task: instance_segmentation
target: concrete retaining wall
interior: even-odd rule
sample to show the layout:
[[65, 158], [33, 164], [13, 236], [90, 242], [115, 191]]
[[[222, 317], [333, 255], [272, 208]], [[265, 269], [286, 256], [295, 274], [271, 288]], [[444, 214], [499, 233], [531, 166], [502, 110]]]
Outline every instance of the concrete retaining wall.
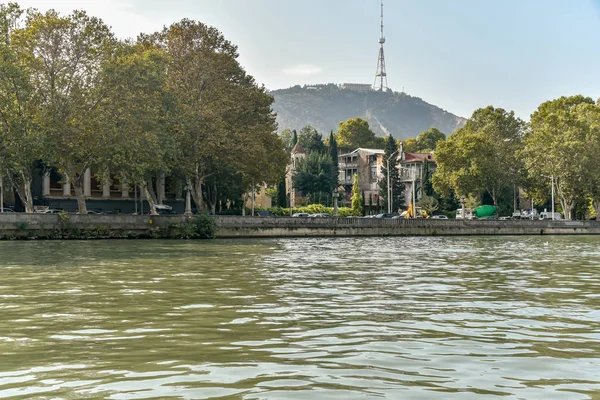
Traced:
[[[600, 222], [592, 221], [479, 221], [457, 220], [412, 220], [390, 219], [259, 217], [215, 216], [218, 238], [300, 237], [319, 236], [420, 236], [455, 235], [600, 235]], [[159, 216], [137, 215], [75, 215], [6, 213], [0, 215], [0, 239], [24, 238], [123, 238], [168, 237], [169, 228], [184, 221], [185, 217], [181, 215], [163, 215]]]
[[593, 235], [600, 234], [600, 222], [592, 221], [553, 221], [509, 220], [505, 221], [465, 220], [399, 219], [325, 218], [307, 218], [239, 217], [217, 216], [217, 236], [230, 238], [237, 237], [292, 237], [315, 236], [420, 236], [453, 235], [555, 235], [563, 234], [568, 235], [576, 234], [583, 235]]

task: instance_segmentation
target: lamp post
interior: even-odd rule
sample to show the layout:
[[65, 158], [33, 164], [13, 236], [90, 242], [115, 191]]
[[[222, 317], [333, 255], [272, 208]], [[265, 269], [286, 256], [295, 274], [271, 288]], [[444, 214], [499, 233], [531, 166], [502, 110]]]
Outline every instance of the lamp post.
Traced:
[[185, 188], [186, 190], [185, 208], [184, 215], [189, 217], [193, 215], [191, 207], [191, 197], [189, 181]]
[[[389, 163], [391, 158], [395, 156], [399, 151], [399, 149], [395, 151], [388, 157], [387, 162], [387, 184], [388, 204], [388, 214], [392, 212], [391, 211], [392, 203], [391, 198], [393, 194], [393, 190], [391, 186], [390, 185], [390, 165]], [[394, 165], [394, 169], [396, 165], [396, 163], [395, 162]]]
[[0, 174], [0, 213], [4, 213], [4, 203], [3, 194], [4, 196], [3, 189], [3, 178]]
[[552, 210], [552, 218], [553, 222], [555, 220], [555, 216], [554, 211], [555, 211], [554, 206], [555, 208], [554, 201], [554, 177], [552, 174], [551, 179], [551, 192]]

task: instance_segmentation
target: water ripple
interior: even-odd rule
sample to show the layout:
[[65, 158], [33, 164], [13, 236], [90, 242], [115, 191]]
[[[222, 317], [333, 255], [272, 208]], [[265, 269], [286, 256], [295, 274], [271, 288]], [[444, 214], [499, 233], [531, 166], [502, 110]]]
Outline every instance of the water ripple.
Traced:
[[497, 397], [517, 399], [595, 399], [600, 391], [600, 240], [592, 237], [483, 237], [441, 238], [323, 238], [197, 242], [151, 241], [63, 242], [0, 242], [0, 398], [80, 398], [147, 399], [151, 398], [350, 399], [367, 397], [424, 399]]

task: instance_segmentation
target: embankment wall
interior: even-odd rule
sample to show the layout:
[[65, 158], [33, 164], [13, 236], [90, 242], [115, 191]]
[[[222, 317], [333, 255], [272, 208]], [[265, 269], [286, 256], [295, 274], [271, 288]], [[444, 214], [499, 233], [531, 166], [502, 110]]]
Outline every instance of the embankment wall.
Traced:
[[[215, 221], [217, 227], [216, 236], [220, 238], [308, 237], [315, 236], [425, 236], [448, 235], [600, 235], [600, 222], [592, 221], [531, 221], [527, 220], [501, 221], [369, 219], [355, 218], [308, 218], [216, 216]], [[113, 238], [168, 238], [173, 227], [185, 221], [185, 217], [180, 215], [163, 215], [159, 216], [137, 215], [121, 215], [33, 214], [8, 213], [0, 215], [0, 239], [58, 239]]]

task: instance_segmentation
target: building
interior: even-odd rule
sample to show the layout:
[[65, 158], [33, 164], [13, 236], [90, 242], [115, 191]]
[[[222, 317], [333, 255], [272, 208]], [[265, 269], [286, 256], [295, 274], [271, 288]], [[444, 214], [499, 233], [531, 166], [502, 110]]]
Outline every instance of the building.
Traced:
[[349, 90], [359, 92], [369, 92], [373, 90], [372, 85], [368, 84], [348, 83], [343, 83], [340, 85], [340, 89], [345, 90]]
[[[119, 213], [130, 213], [143, 211], [148, 212], [149, 208], [145, 195], [139, 188], [120, 183], [116, 174], [109, 174], [111, 181], [101, 182], [89, 169], [84, 173], [83, 192], [86, 199], [87, 208], [91, 210], [98, 209], [105, 211]], [[40, 165], [33, 177], [31, 188], [34, 208], [39, 209], [49, 208], [62, 209], [67, 212], [75, 212], [78, 208], [76, 195], [73, 187], [68, 181], [64, 181], [63, 177], [54, 169], [46, 170]], [[159, 204], [169, 205], [180, 214], [184, 211], [185, 186], [183, 180], [163, 175], [154, 178], [151, 190]], [[8, 191], [5, 184], [5, 205], [13, 207], [19, 211], [24, 211], [24, 207], [19, 198], [12, 191]]]
[[296, 201], [302, 197], [302, 194], [294, 188], [293, 183], [293, 177], [298, 167], [299, 160], [306, 158], [306, 151], [298, 141], [291, 151], [290, 158], [290, 163], [287, 168], [286, 175], [286, 192], [289, 197], [289, 204], [292, 209], [296, 206]]
[[423, 195], [422, 190], [423, 183], [427, 177], [426, 175], [433, 172], [436, 168], [436, 164], [432, 153], [425, 154], [423, 153], [412, 153], [404, 152], [401, 148], [398, 167], [400, 170], [400, 178], [405, 188], [404, 196], [405, 200], [405, 204], [407, 208], [412, 201], [413, 196], [417, 202]]
[[379, 190], [378, 181], [383, 178], [382, 170], [384, 154], [384, 150], [374, 149], [359, 148], [349, 153], [338, 156], [339, 172], [339, 183], [346, 188], [346, 193], [350, 196], [354, 175], [358, 174], [360, 190], [365, 192], [365, 201], [368, 205], [370, 197], [375, 205], [379, 199]]

